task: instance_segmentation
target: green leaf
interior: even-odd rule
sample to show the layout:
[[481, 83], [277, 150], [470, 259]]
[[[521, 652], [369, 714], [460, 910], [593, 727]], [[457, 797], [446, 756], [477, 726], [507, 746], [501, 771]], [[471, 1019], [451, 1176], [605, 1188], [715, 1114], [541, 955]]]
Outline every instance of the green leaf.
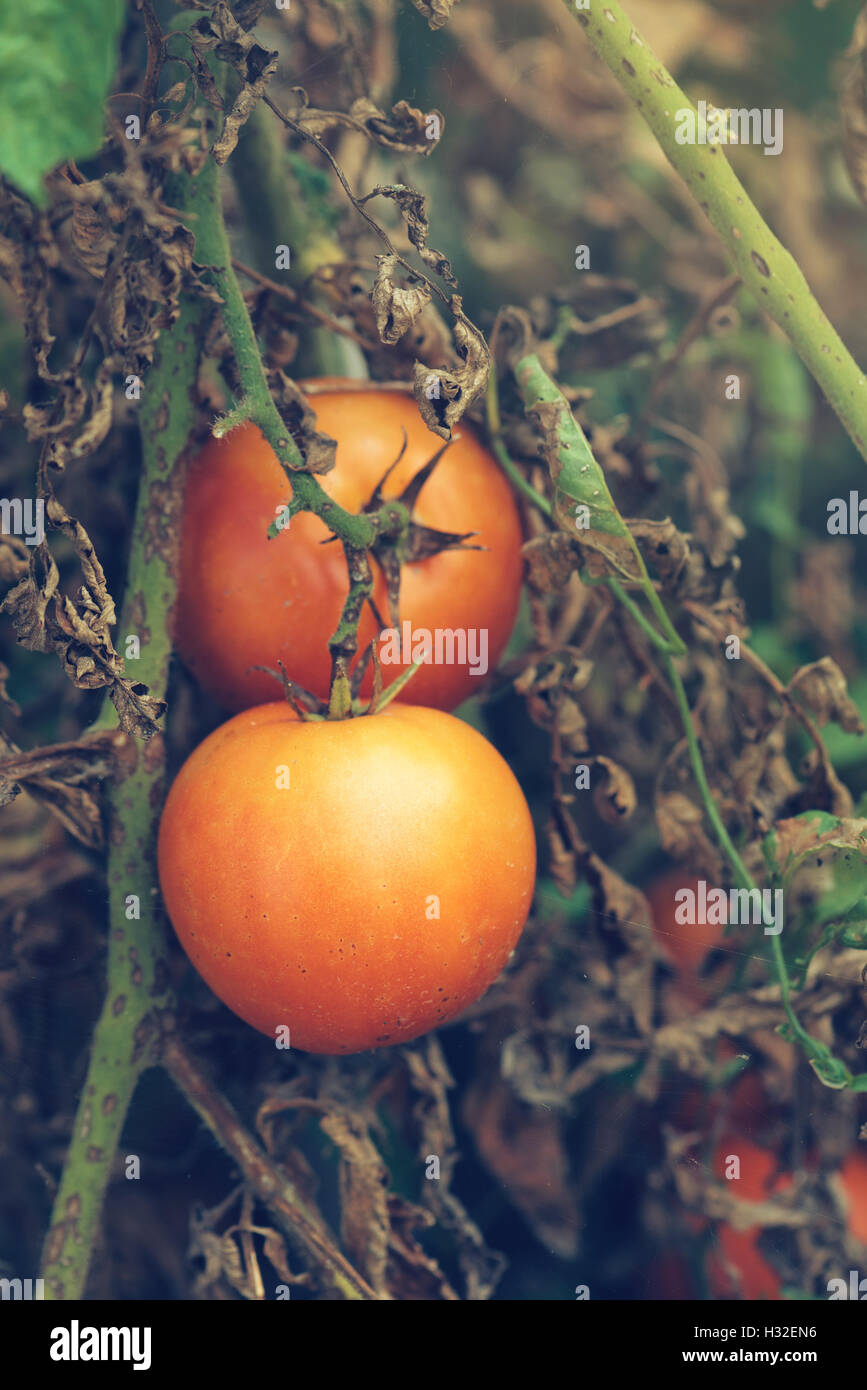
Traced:
[[97, 150], [102, 141], [104, 121], [103, 106], [116, 68], [118, 39], [125, 13], [124, 0], [26, 0], [0, 0], [0, 170], [21, 190], [41, 205], [45, 200], [42, 176], [63, 160], [83, 158]]
[[820, 810], [809, 810], [795, 817], [779, 821], [766, 836], [763, 845], [765, 860], [771, 870], [787, 883], [796, 869], [810, 859], [837, 858], [841, 851], [851, 873], [864, 876], [862, 892], [851, 898], [846, 911], [863, 895], [867, 894], [867, 820], [858, 818], [841, 818]]
[[[594, 575], [614, 573], [633, 579], [641, 579], [641, 569], [634, 541], [611, 496], [603, 470], [594, 456], [583, 430], [575, 419], [566, 398], [543, 369], [537, 355], [531, 354], [520, 359], [514, 368], [515, 378], [526, 412], [537, 424], [541, 436], [540, 451], [548, 466], [555, 487], [554, 516], [560, 526], [590, 552], [588, 562]], [[601, 558], [602, 568], [593, 562], [593, 552]]]

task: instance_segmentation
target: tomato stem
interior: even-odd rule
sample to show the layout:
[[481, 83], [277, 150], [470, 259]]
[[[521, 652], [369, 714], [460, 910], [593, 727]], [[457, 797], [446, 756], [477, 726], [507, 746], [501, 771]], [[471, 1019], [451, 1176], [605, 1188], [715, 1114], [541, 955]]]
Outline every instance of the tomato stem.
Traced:
[[[683, 682], [674, 660], [687, 652], [648, 573], [641, 552], [611, 497], [603, 473], [569, 407], [569, 403], [543, 369], [537, 356], [527, 355], [516, 364], [515, 373], [527, 413], [540, 422], [544, 433], [544, 451], [558, 496], [582, 502], [594, 526], [586, 528], [591, 548], [606, 556], [607, 562], [625, 574], [621, 550], [615, 548], [617, 541], [628, 548], [637, 567], [636, 581], [658, 620], [662, 633], [649, 623], [616, 575], [606, 574], [591, 582], [604, 583], [643, 631], [661, 657], [676, 702], [698, 791], [715, 836], [732, 869], [737, 883], [749, 891], [758, 890], [728, 832], [711, 791]], [[827, 1046], [805, 1031], [793, 1009], [787, 964], [777, 935], [771, 937], [771, 958], [780, 989], [782, 1007], [787, 1018], [786, 1035], [798, 1041], [823, 1084], [836, 1089], [861, 1084]], [[553, 514], [563, 530], [571, 534], [565, 520], [572, 514], [568, 506], [554, 505]]]
[[694, 123], [700, 121], [696, 109], [615, 0], [591, 11], [577, 10], [572, 0], [564, 0], [571, 16], [583, 26], [589, 41], [648, 124], [660, 146], [709, 219], [728, 252], [730, 260], [762, 310], [770, 314], [785, 333], [820, 387], [862, 456], [867, 460], [867, 379], [814, 297], [797, 262], [770, 230], [731, 167], [720, 143], [678, 143], [683, 115], [690, 114]]
[[[78, 1300], [83, 1297], [103, 1201], [127, 1111], [142, 1072], [156, 1063], [160, 1015], [170, 1008], [155, 863], [155, 820], [161, 803], [165, 769], [162, 735], [144, 743], [128, 735], [120, 759], [121, 769], [108, 794], [108, 848], [109, 921], [106, 998], [95, 1028], [90, 1058], [43, 1252], [42, 1274], [46, 1299]], [[180, 464], [200, 414], [195, 385], [207, 310], [206, 301], [183, 296], [177, 322], [161, 334], [141, 402], [142, 465], [120, 632], [139, 636], [141, 649], [135, 675], [158, 700], [165, 696], [171, 647], [167, 616], [175, 595], [177, 563], [169, 544], [153, 545], [152, 536], [178, 536], [182, 497]], [[117, 716], [108, 697], [94, 728], [115, 728]]]

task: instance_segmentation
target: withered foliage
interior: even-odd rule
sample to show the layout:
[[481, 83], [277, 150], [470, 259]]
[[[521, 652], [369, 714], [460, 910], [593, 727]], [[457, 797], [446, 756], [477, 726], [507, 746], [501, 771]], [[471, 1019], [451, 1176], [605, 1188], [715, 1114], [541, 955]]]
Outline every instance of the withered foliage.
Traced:
[[[364, 0], [357, 16], [324, 0], [276, 13], [261, 0], [191, 2], [190, 58], [181, 62], [147, 1], [133, 12], [118, 82], [141, 97], [142, 139], [126, 140], [109, 111], [105, 145], [83, 169], [65, 165], [50, 175], [45, 212], [0, 184], [0, 273], [30, 349], [31, 379], [0, 394], [19, 479], [35, 475], [49, 535], [36, 546], [0, 536], [0, 608], [19, 644], [0, 671], [0, 921], [0, 1113], [12, 1158], [0, 1214], [33, 1264], [69, 1135], [90, 1023], [100, 1007], [106, 917], [98, 877], [106, 837], [104, 791], [131, 740], [164, 731], [176, 765], [220, 717], [179, 670], [166, 707], [132, 676], [118, 650], [114, 587], [122, 584], [128, 539], [123, 523], [139, 455], [129, 379], [144, 378], [186, 295], [206, 303], [198, 404], [210, 421], [239, 397], [239, 374], [208, 271], [173, 200], [174, 176], [215, 158], [229, 184], [253, 112], [273, 116], [300, 208], [334, 231], [342, 252], [302, 284], [250, 266], [243, 209], [229, 191], [226, 210], [273, 399], [309, 471], [327, 476], [335, 455], [297, 383], [311, 331], [346, 335], [376, 381], [412, 391], [428, 427], [446, 443], [461, 420], [486, 431], [485, 388], [496, 370], [500, 443], [543, 508], [523, 495], [526, 615], [476, 714], [514, 762], [541, 830], [539, 891], [530, 921], [500, 980], [456, 1024], [411, 1045], [338, 1061], [260, 1047], [168, 947], [185, 1046], [209, 1060], [221, 1093], [238, 1111], [247, 1149], [289, 1186], [311, 1241], [303, 1255], [287, 1212], [255, 1192], [253, 1161], [229, 1163], [161, 1077], [142, 1104], [159, 1192], [113, 1191], [90, 1294], [210, 1299], [329, 1298], [334, 1261], [347, 1264], [366, 1298], [447, 1301], [571, 1296], [573, 1269], [592, 1259], [596, 1287], [631, 1297], [661, 1248], [698, 1249], [716, 1223], [764, 1228], [762, 1248], [782, 1280], [807, 1291], [864, 1256], [847, 1232], [838, 1168], [863, 1120], [859, 1096], [822, 1085], [793, 1045], [761, 927], [729, 934], [687, 981], [672, 968], [649, 899], [660, 874], [733, 887], [732, 868], [713, 831], [678, 704], [659, 652], [602, 580], [614, 574], [638, 602], [636, 556], [628, 539], [582, 528], [557, 500], [556, 412], [522, 410], [510, 371], [518, 355], [535, 352], [566, 395], [687, 653], [676, 659], [711, 797], [748, 870], [763, 889], [785, 878], [792, 996], [800, 1023], [855, 1072], [866, 1070], [865, 928], [844, 888], [867, 850], [857, 662], [867, 606], [853, 553], [798, 532], [796, 557], [783, 526], [753, 529], [753, 475], [768, 472], [777, 420], [737, 355], [763, 325], [746, 310], [666, 173], [651, 165], [632, 183], [609, 154], [622, 143], [637, 161], [618, 96], [588, 59], [561, 2], [456, 10], [456, 0], [414, 0], [403, 21], [458, 41], [433, 74], [451, 123], [417, 83], [401, 98], [395, 21], [401, 0]], [[713, 1174], [712, 1145], [732, 1130], [785, 1154], [794, 1185], [747, 1203]], [[850, 53], [842, 98], [846, 161], [862, 200], [866, 181], [863, 20]], [[628, 275], [563, 271], [579, 201], [581, 215]], [[740, 433], [718, 399], [726, 343], [745, 382]], [[409, 564], [472, 538], [414, 526], [403, 561]], [[763, 549], [772, 550], [774, 622], [789, 662], [778, 666], [763, 609]], [[839, 280], [817, 240], [811, 259], [844, 308], [864, 299]], [[401, 571], [392, 551], [373, 548], [396, 621]], [[118, 728], [88, 732], [95, 691], [112, 700]], [[730, 69], [751, 60], [731, 26], [720, 20]], [[20, 649], [47, 658], [43, 699]], [[74, 514], [118, 496], [110, 524]], [[193, 112], [202, 100], [218, 117], [210, 144]], [[745, 1109], [740, 1077], [757, 1084], [761, 1100]], [[669, 61], [692, 50], [672, 31]], [[810, 135], [817, 180], [825, 153]]]

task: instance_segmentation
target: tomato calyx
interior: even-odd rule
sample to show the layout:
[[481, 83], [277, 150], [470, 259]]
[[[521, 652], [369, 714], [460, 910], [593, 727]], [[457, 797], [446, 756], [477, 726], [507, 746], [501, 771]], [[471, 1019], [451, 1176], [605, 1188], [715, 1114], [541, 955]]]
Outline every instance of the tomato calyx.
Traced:
[[279, 671], [263, 665], [256, 665], [250, 669], [264, 672], [280, 682], [286, 699], [295, 712], [301, 722], [322, 721], [326, 715], [326, 704], [312, 693], [289, 678], [282, 661], [278, 661]]
[[415, 520], [413, 513], [421, 491], [452, 443], [448, 440], [414, 475], [397, 498], [387, 501], [383, 496], [383, 486], [403, 457], [409, 440], [404, 429], [403, 443], [397, 457], [382, 476], [362, 510], [362, 515], [376, 515], [381, 527], [370, 550], [385, 577], [390, 619], [394, 627], [399, 625], [400, 570], [403, 563], [416, 563], [449, 549], [481, 549], [485, 547], [465, 545], [478, 532], [456, 533], [442, 531], [426, 526]]
[[[374, 642], [366, 650], [356, 668], [349, 677], [342, 673], [335, 676], [332, 682], [327, 713], [324, 717], [330, 720], [337, 720], [379, 714], [397, 697], [420, 668], [422, 661], [416, 661], [396, 677], [387, 687], [383, 687], [381, 666]], [[365, 704], [357, 694], [371, 656], [374, 664], [373, 691], [370, 700]]]
[[[279, 671], [265, 666], [256, 666], [251, 669], [263, 671], [281, 683], [285, 698], [301, 722], [319, 722], [371, 715], [381, 712], [397, 697], [420, 668], [421, 662], [417, 661], [402, 672], [387, 686], [383, 686], [381, 666], [375, 644], [371, 642], [350, 677], [339, 675], [333, 680], [329, 699], [327, 703], [288, 677], [282, 661], [278, 661]], [[366, 703], [360, 699], [358, 692], [371, 657], [374, 665], [373, 693]]]

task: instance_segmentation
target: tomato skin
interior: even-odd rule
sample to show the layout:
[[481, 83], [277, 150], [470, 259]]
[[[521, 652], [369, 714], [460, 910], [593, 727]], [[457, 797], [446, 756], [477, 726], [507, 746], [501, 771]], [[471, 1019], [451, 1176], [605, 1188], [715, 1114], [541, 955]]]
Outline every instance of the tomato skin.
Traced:
[[867, 1154], [861, 1149], [856, 1149], [847, 1156], [839, 1171], [840, 1179], [848, 1202], [847, 1223], [848, 1229], [857, 1240], [867, 1246]]
[[662, 953], [677, 970], [687, 990], [697, 989], [702, 993], [699, 975], [703, 962], [710, 951], [723, 943], [726, 929], [725, 924], [686, 924], [677, 922], [674, 915], [678, 908], [674, 894], [685, 888], [696, 894], [699, 880], [675, 869], [652, 882], [644, 891], [652, 910], [654, 933]]
[[[291, 1046], [317, 1053], [345, 1053], [410, 1040], [452, 1018], [484, 992], [501, 971], [527, 920], [535, 874], [535, 839], [529, 810], [517, 781], [497, 751], [470, 726], [442, 712], [394, 703], [379, 714], [342, 721], [300, 722], [285, 702], [244, 711], [216, 730], [190, 755], [169, 792], [158, 834], [158, 866], [163, 897], [176, 933], [195, 967], [228, 1008], [273, 1039], [279, 1025], [289, 1025]], [[280, 768], [289, 769], [289, 788], [277, 787]], [[429, 918], [432, 894], [439, 900], [439, 918]]]
[[[758, 1226], [740, 1229], [723, 1222], [718, 1228], [717, 1235], [719, 1250], [711, 1252], [708, 1261], [708, 1275], [712, 1291], [718, 1299], [741, 1298], [745, 1300], [779, 1300], [781, 1287], [780, 1278], [759, 1247], [758, 1241], [762, 1228]], [[759, 1202], [790, 1187], [793, 1180], [791, 1174], [780, 1171], [775, 1155], [739, 1135], [723, 1138], [715, 1149], [714, 1175], [724, 1180], [727, 1155], [738, 1155], [742, 1173], [738, 1180], [731, 1180], [736, 1195], [746, 1201]], [[728, 1266], [732, 1267], [738, 1276], [734, 1281]]]
[[[291, 679], [325, 699], [329, 693], [330, 659], [327, 643], [337, 626], [349, 586], [343, 550], [319, 518], [302, 512], [272, 541], [265, 533], [291, 495], [290, 483], [257, 427], [245, 423], [220, 440], [211, 439], [193, 461], [187, 478], [174, 637], [180, 655], [201, 683], [225, 708], [238, 711], [275, 698], [278, 688], [271, 677], [251, 666], [275, 667], [282, 660]], [[492, 670], [507, 642], [517, 614], [522, 574], [520, 517], [510, 486], [469, 425], [460, 423], [453, 442], [422, 489], [413, 514], [421, 524], [455, 533], [478, 532], [470, 543], [486, 550], [446, 551], [402, 568], [400, 617], [414, 629], [488, 630], [487, 670]], [[346, 510], [359, 513], [407, 439], [406, 451], [383, 488], [385, 498], [395, 498], [444, 442], [423, 423], [413, 398], [392, 392], [333, 390], [311, 396], [319, 430], [338, 440], [336, 467], [318, 478], [325, 491]], [[416, 672], [403, 701], [449, 710], [477, 691], [484, 680], [465, 664], [428, 664]], [[378, 626], [367, 605], [359, 627], [359, 653], [378, 635]], [[389, 620], [384, 580], [374, 561], [376, 605], [386, 624]], [[394, 662], [383, 667], [387, 684], [406, 667]], [[363, 693], [372, 689], [369, 671]]]

